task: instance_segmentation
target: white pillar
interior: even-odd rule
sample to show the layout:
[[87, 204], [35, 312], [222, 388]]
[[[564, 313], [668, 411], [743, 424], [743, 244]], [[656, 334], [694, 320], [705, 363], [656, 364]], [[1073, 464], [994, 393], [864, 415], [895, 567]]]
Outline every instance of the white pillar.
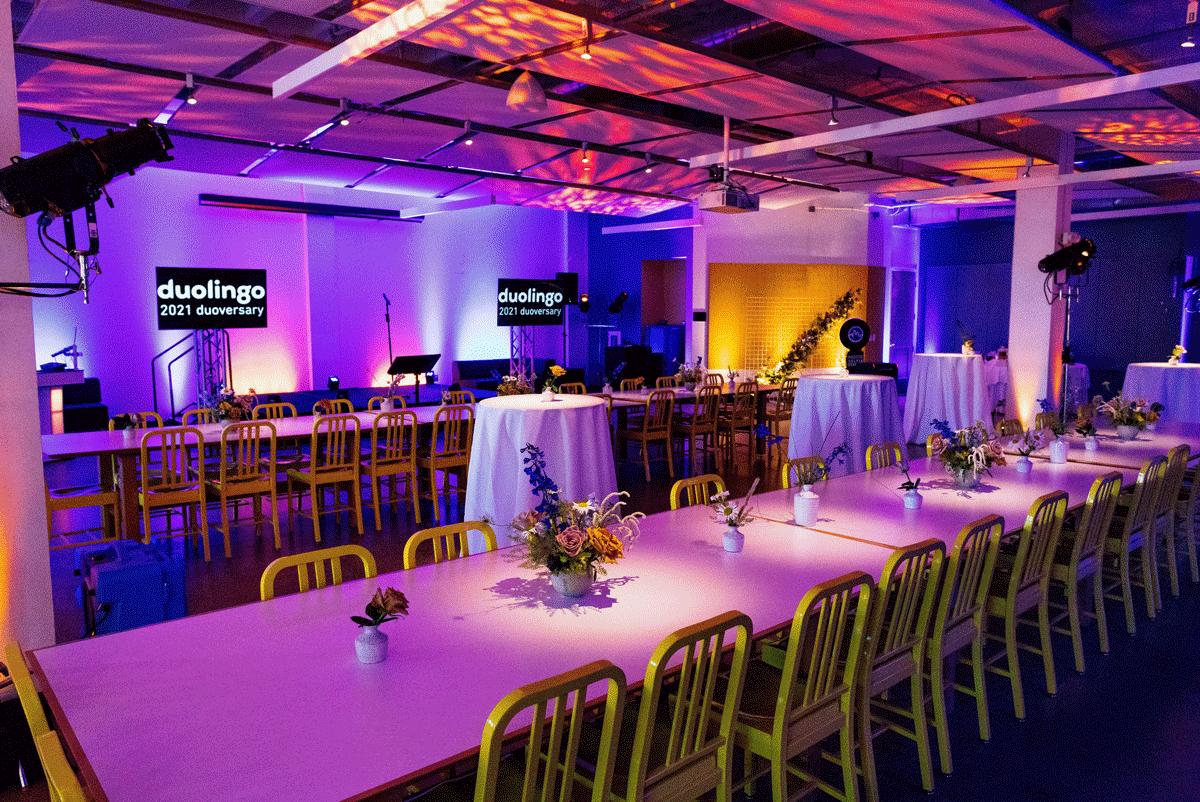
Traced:
[[[0, 293], [0, 338], [5, 352], [0, 361], [0, 429], [0, 577], [0, 639], [7, 643], [16, 636], [24, 648], [38, 648], [54, 643], [54, 622], [46, 525], [36, 381], [32, 307], [30, 299]], [[13, 42], [9, 36], [0, 36], [0, 163], [7, 164], [10, 156], [20, 154]], [[0, 282], [24, 282], [30, 279], [25, 220], [0, 214]], [[0, 3], [0, 31], [12, 30], [10, 2]]]
[[[1060, 247], [1062, 234], [1070, 229], [1071, 187], [1065, 186], [1017, 191], [1014, 227], [1014, 241], [1010, 299], [1009, 358], [1012, 383], [1009, 389], [1006, 417], [1017, 417], [1028, 427], [1039, 410], [1037, 398], [1049, 398], [1057, 403], [1061, 380], [1061, 353], [1064, 337], [1065, 306], [1062, 300], [1047, 304], [1045, 288], [1046, 276], [1036, 268], [1040, 260]], [[1073, 170], [1073, 139], [1065, 134], [1060, 147], [1059, 165], [1035, 166], [1030, 169], [1029, 176], [1068, 173]]]
[[[709, 370], [713, 367], [708, 364], [708, 330], [711, 322], [708, 318], [709, 307], [708, 298], [709, 267], [706, 230], [702, 224], [692, 228], [692, 255], [689, 263], [690, 281], [686, 300], [685, 323], [686, 359], [693, 364], [697, 356], [702, 358], [704, 369]], [[693, 320], [697, 311], [704, 311], [706, 320], [702, 322]], [[697, 211], [693, 214], [701, 214]]]

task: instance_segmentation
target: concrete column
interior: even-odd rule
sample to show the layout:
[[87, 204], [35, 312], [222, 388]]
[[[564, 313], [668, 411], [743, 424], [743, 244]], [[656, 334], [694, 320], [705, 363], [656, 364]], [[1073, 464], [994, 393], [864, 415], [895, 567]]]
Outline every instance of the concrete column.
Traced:
[[[16, 637], [27, 650], [54, 643], [54, 622], [46, 522], [35, 368], [32, 299], [0, 293], [0, 338], [5, 352], [0, 361], [0, 440], [0, 587], [0, 640], [7, 642]], [[10, 156], [21, 154], [13, 44], [7, 33], [12, 30], [10, 2], [0, 3], [0, 29], [7, 34], [0, 37], [0, 160], [6, 165]], [[30, 280], [25, 220], [0, 214], [0, 282], [26, 282]]]
[[[1057, 406], [1062, 374], [1061, 352], [1064, 340], [1065, 302], [1057, 299], [1053, 304], [1047, 304], [1045, 284], [1046, 276], [1036, 268], [1040, 260], [1060, 247], [1061, 237], [1070, 228], [1071, 186], [1018, 190], [1016, 194], [1009, 333], [1009, 358], [1012, 384], [1009, 389], [1006, 417], [1017, 417], [1028, 427], [1039, 410], [1037, 398], [1051, 398]], [[1064, 134], [1060, 148], [1059, 165], [1036, 166], [1029, 169], [1029, 176], [1070, 173], [1073, 169], [1073, 138]]]
[[[697, 356], [702, 358], [705, 369], [712, 369], [708, 362], [708, 291], [709, 267], [706, 228], [702, 225], [692, 228], [692, 254], [688, 265], [690, 278], [685, 311], [685, 338], [686, 360], [693, 364]], [[694, 321], [694, 314], [698, 310], [706, 313], [705, 322]]]

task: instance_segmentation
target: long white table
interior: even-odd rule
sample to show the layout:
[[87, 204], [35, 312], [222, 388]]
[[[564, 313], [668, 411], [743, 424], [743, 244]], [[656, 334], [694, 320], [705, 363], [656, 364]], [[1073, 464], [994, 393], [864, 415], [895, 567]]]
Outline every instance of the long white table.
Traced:
[[865, 470], [865, 454], [867, 447], [873, 444], [902, 441], [902, 425], [895, 382], [891, 377], [867, 375], [815, 375], [798, 378], [791, 420], [788, 453], [790, 458], [814, 455], [827, 457], [832, 449], [845, 442], [850, 451], [844, 462], [831, 466], [831, 475], [836, 476]]
[[[532, 494], [521, 451], [526, 444], [532, 443], [544, 451], [547, 475], [558, 485], [561, 500], [582, 500], [593, 494], [599, 500], [618, 489], [610, 440], [607, 407], [601, 399], [580, 395], [559, 394], [554, 402], [543, 402], [541, 394], [501, 396], [478, 401], [465, 499], [464, 520], [480, 520], [486, 517], [499, 527], [497, 534], [502, 546], [512, 544], [504, 527], [519, 513], [528, 511], [541, 501]], [[472, 552], [484, 549], [482, 536], [472, 531], [470, 545]]]
[[1165, 407], [1162, 416], [1163, 420], [1190, 422], [1200, 422], [1200, 364], [1183, 364], [1172, 366], [1165, 363], [1131, 363], [1127, 369], [1121, 394], [1127, 399], [1145, 398], [1148, 402], [1161, 402]]
[[991, 421], [989, 395], [985, 385], [983, 356], [979, 355], [941, 354], [917, 354], [913, 357], [905, 404], [903, 426], [905, 441], [911, 443], [924, 443], [933, 430], [931, 420], [935, 418], [946, 420], [952, 429], [963, 429], [981, 421], [990, 427]]
[[[486, 715], [513, 688], [601, 658], [611, 659], [632, 682], [640, 680], [654, 646], [670, 631], [734, 608], [748, 614], [760, 633], [790, 620], [803, 594], [814, 584], [860, 568], [878, 577], [890, 550], [760, 519], [745, 526], [745, 551], [732, 555], [721, 548], [722, 527], [705, 506], [654, 515], [644, 522], [641, 538], [583, 600], [557, 598], [546, 579], [513, 564], [513, 552], [502, 550], [113, 634], [39, 650], [31, 656], [60, 728], [89, 788], [100, 802], [143, 802], [147, 800], [277, 800], [281, 802], [341, 800], [389, 785], [405, 784], [428, 768], [477, 749]], [[391, 639], [388, 659], [374, 666], [357, 663], [352, 642], [358, 630], [347, 618], [360, 612], [377, 586], [399, 588], [410, 600], [410, 616], [384, 626]]]

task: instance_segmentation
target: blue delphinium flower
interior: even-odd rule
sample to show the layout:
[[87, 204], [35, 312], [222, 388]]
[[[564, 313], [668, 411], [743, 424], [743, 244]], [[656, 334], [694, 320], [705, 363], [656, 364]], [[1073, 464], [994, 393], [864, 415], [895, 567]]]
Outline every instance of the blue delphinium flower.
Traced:
[[541, 501], [535, 509], [548, 520], [557, 518], [559, 514], [558, 496], [560, 488], [545, 474], [546, 464], [543, 451], [532, 444], [528, 444], [520, 450], [528, 455], [522, 460], [525, 465], [524, 471], [529, 478], [532, 494], [541, 496]]

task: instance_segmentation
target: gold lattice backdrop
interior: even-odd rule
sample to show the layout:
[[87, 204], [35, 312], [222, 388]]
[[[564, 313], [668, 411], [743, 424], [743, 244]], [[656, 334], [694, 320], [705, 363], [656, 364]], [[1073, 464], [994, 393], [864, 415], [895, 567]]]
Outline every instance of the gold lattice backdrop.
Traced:
[[[867, 270], [865, 266], [712, 263], [709, 267], [709, 351], [707, 363], [710, 368], [758, 369], [773, 366], [791, 346], [795, 338], [848, 289], [867, 287]], [[839, 367], [844, 363], [845, 353], [838, 340], [836, 327], [821, 340], [806, 365], [809, 368]], [[862, 315], [866, 302], [866, 293], [854, 314]]]

